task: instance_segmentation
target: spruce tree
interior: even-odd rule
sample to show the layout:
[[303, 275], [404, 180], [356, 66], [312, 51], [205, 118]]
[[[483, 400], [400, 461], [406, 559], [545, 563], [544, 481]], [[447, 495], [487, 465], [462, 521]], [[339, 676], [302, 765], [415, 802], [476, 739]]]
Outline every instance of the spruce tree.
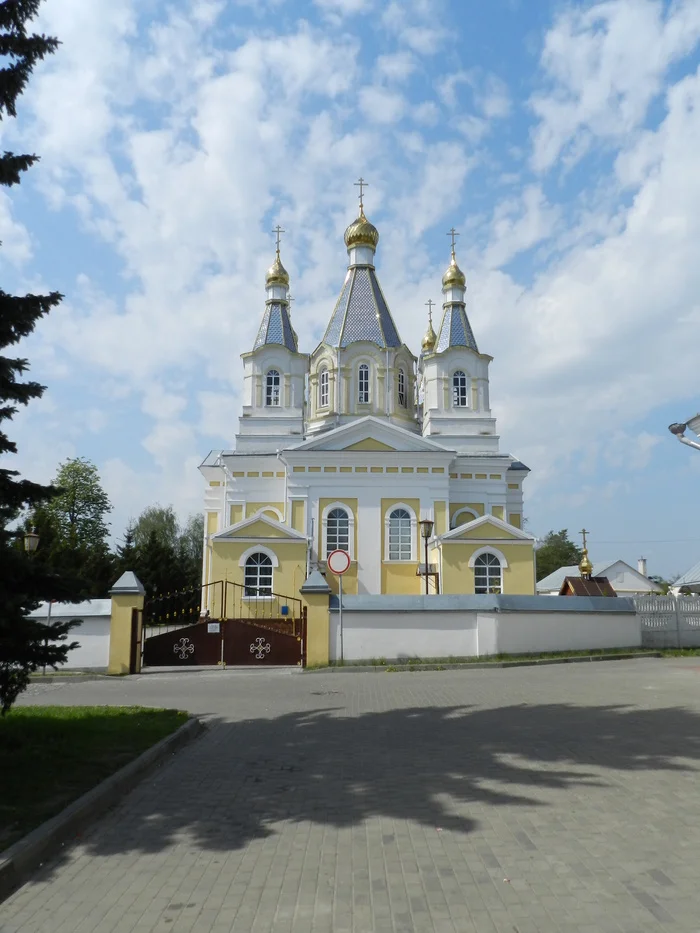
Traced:
[[[0, 472], [0, 648], [0, 709], [3, 716], [28, 683], [30, 673], [44, 665], [53, 667], [65, 661], [70, 646], [64, 642], [72, 623], [57, 623], [51, 630], [52, 642], [45, 644], [47, 626], [26, 617], [44, 599], [65, 597], [60, 580], [54, 578], [22, 551], [21, 530], [12, 530], [11, 526], [23, 510], [32, 509], [50, 500], [56, 490], [19, 477], [18, 471], [2, 468]], [[3, 355], [3, 351], [29, 335], [38, 321], [60, 302], [61, 294], [12, 296], [0, 288], [0, 456], [17, 453], [17, 446], [4, 431], [4, 424], [14, 416], [19, 407], [43, 395], [44, 387], [33, 381], [21, 381], [28, 368], [28, 361], [24, 358]], [[0, 68], [0, 120], [16, 116], [16, 101], [24, 90], [35, 65], [58, 48], [58, 39], [28, 32], [27, 25], [37, 14], [41, 0], [1, 0], [0, 5], [0, 53], [4, 67]], [[37, 155], [6, 152], [0, 155], [0, 184], [10, 187], [19, 183], [23, 173], [37, 161]]]

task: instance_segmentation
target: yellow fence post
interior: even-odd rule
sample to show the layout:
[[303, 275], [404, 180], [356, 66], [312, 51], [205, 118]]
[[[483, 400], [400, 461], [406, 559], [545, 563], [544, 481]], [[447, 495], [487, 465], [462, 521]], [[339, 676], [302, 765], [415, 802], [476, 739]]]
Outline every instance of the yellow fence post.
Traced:
[[[141, 662], [140, 651], [136, 650], [136, 643], [140, 644], [142, 636], [142, 624], [141, 611], [144, 605], [145, 589], [134, 573], [127, 571], [118, 579], [109, 592], [111, 599], [111, 618], [108, 673], [117, 675], [140, 672]], [[135, 610], [138, 614], [138, 620], [136, 624], [132, 622]]]
[[329, 641], [330, 627], [329, 600], [332, 590], [322, 575], [318, 570], [313, 570], [299, 590], [303, 602], [307, 608], [307, 622], [306, 661], [307, 665], [327, 665], [329, 661]]

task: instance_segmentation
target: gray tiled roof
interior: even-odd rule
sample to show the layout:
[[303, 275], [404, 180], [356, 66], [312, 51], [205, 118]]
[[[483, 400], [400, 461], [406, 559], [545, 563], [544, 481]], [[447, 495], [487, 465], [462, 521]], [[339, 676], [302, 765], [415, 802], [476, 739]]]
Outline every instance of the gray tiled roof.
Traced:
[[370, 341], [382, 348], [398, 347], [402, 344], [373, 268], [369, 266], [353, 266], [349, 270], [323, 339], [327, 345], [335, 347], [346, 347], [353, 342]]
[[444, 311], [435, 351], [441, 352], [453, 347], [467, 347], [478, 353], [478, 347], [467, 317], [465, 304], [458, 302], [450, 302], [444, 306]]
[[267, 303], [263, 317], [253, 349], [257, 349], [265, 345], [272, 344], [282, 345], [292, 352], [298, 352], [297, 338], [290, 321], [287, 302], [275, 301]]

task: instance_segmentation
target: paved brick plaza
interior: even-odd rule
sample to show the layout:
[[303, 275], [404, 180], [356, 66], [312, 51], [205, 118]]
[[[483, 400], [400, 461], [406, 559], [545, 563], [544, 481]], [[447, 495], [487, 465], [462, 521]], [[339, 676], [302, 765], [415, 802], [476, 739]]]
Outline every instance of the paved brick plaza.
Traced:
[[1, 933], [268, 933], [473, 933], [501, 932], [700, 931], [700, 664], [671, 659], [487, 671], [301, 675], [287, 671], [160, 674], [108, 681], [34, 686], [24, 702], [136, 704], [185, 707], [208, 718], [209, 731], [149, 778], [69, 852], [0, 906]]

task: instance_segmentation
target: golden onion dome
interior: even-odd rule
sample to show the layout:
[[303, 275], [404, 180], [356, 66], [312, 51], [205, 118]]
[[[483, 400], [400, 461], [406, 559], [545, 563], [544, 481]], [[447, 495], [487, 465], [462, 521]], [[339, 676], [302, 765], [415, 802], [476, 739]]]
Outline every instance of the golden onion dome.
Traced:
[[433, 328], [431, 320], [421, 342], [421, 346], [423, 353], [428, 353], [433, 351], [437, 341], [437, 336]]
[[289, 286], [289, 276], [281, 261], [278, 251], [275, 260], [266, 272], [266, 287], [278, 285], [279, 286]]
[[379, 233], [375, 226], [369, 222], [364, 214], [364, 210], [361, 208], [359, 217], [351, 224], [347, 228], [344, 235], [345, 244], [348, 249], [355, 246], [367, 246], [376, 249], [379, 239]]
[[464, 274], [458, 266], [454, 252], [453, 251], [450, 264], [442, 278], [442, 284], [443, 288], [449, 288], [453, 287], [460, 288], [466, 288], [466, 278]]
[[593, 571], [593, 566], [588, 555], [588, 550], [584, 548], [581, 560], [579, 564], [579, 569], [581, 577], [590, 578]]

